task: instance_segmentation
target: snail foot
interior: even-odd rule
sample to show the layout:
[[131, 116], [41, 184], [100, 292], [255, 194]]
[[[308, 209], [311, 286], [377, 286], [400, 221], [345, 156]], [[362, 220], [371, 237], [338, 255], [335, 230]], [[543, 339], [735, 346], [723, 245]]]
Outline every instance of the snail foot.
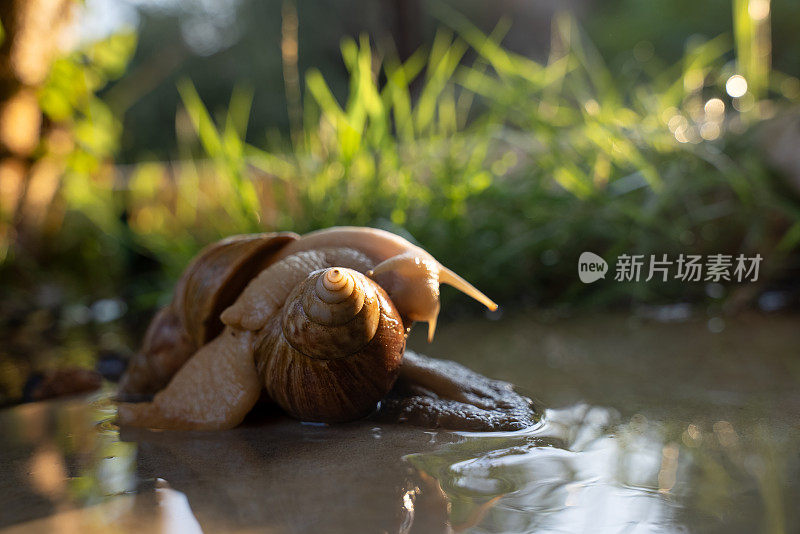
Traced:
[[253, 333], [226, 328], [220, 335], [197, 351], [175, 375], [166, 388], [155, 395], [152, 402], [131, 403], [123, 402], [118, 404], [118, 421], [121, 426], [134, 426], [161, 429], [190, 430], [214, 430], [232, 428], [240, 423], [258, 400], [262, 389], [252, 357]]

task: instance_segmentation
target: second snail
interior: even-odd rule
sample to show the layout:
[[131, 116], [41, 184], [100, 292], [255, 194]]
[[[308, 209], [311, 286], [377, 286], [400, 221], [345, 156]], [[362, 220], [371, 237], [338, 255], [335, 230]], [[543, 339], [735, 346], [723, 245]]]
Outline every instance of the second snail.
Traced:
[[292, 233], [251, 234], [229, 238], [206, 247], [187, 267], [176, 286], [171, 303], [153, 318], [139, 353], [133, 358], [120, 386], [120, 398], [129, 399], [155, 394], [150, 402], [120, 402], [117, 416], [122, 425], [169, 429], [222, 429], [236, 427], [263, 397], [262, 392], [288, 414], [303, 421], [342, 422], [368, 417], [427, 426], [471, 430], [516, 430], [533, 424], [537, 416], [530, 400], [515, 393], [509, 384], [486, 378], [455, 363], [428, 358], [405, 350], [406, 337], [414, 321], [427, 322], [429, 340], [433, 338], [439, 311], [439, 284], [448, 284], [495, 310], [495, 303], [419, 247], [392, 233], [371, 228], [336, 227], [299, 236]]

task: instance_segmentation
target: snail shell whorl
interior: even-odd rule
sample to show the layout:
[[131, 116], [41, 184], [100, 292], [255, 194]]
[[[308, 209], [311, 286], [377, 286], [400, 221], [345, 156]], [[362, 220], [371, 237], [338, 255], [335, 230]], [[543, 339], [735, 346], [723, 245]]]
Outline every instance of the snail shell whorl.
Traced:
[[374, 336], [378, 326], [380, 314], [380, 306], [374, 284], [369, 283], [363, 275], [349, 269], [331, 268], [313, 273], [290, 294], [283, 314], [282, 327], [285, 338], [292, 347], [308, 357], [320, 359], [337, 359], [346, 357], [365, 347]]
[[359, 272], [345, 268], [336, 267], [313, 272], [292, 291], [280, 316], [273, 318], [266, 327], [254, 353], [268, 395], [287, 412], [300, 419], [331, 422], [356, 419], [369, 413], [391, 388], [397, 375], [405, 346], [405, 331], [398, 312], [382, 288]]

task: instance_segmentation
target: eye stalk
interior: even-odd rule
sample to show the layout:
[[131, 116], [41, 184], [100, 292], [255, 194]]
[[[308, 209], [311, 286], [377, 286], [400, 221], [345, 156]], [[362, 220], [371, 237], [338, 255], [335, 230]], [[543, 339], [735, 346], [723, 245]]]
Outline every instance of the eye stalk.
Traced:
[[[428, 342], [433, 340], [440, 306], [439, 299], [440, 283], [448, 284], [483, 304], [492, 311], [498, 308], [497, 304], [457, 274], [442, 265], [424, 250], [416, 248], [387, 259], [366, 274], [384, 286], [395, 304], [403, 315], [414, 321], [428, 322]], [[391, 272], [393, 279], [377, 280], [384, 274], [386, 279]]]

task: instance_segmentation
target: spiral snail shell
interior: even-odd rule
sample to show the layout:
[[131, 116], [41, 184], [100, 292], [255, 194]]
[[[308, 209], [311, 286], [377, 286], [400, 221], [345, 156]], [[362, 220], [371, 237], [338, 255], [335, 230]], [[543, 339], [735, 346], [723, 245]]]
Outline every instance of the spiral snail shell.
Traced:
[[134, 358], [120, 386], [122, 396], [158, 391], [151, 402], [118, 404], [118, 419], [123, 424], [164, 428], [214, 429], [236, 427], [255, 404], [263, 390], [290, 415], [305, 420], [332, 422], [356, 419], [369, 413], [392, 387], [402, 363], [407, 331], [413, 321], [428, 321], [429, 338], [433, 336], [439, 309], [439, 283], [449, 283], [493, 309], [493, 302], [422, 249], [391, 233], [367, 228], [342, 227], [319, 231], [303, 236], [288, 233], [230, 237], [203, 250], [182, 275], [170, 305], [156, 316], [147, 331], [141, 352]]
[[398, 312], [383, 290], [359, 272], [343, 268], [330, 268], [313, 273], [293, 290], [280, 317], [273, 319], [256, 345], [255, 356], [258, 370], [268, 395], [289, 414], [300, 419], [332, 422], [348, 420], [368, 414], [391, 388], [397, 375], [405, 346], [404, 328]]

